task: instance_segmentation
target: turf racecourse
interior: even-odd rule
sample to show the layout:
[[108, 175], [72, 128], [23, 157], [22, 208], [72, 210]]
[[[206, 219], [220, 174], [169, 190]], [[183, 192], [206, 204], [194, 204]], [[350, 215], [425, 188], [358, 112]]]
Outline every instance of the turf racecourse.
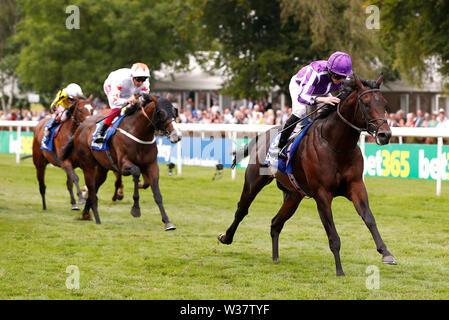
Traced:
[[[125, 200], [115, 203], [111, 201], [114, 180], [111, 172], [99, 192], [99, 208], [102, 225], [75, 219], [77, 213], [70, 210], [64, 171], [48, 165], [46, 175], [48, 211], [43, 212], [34, 167], [30, 158], [16, 165], [14, 155], [0, 154], [0, 299], [264, 299], [382, 299], [449, 299], [449, 182], [443, 182], [442, 197], [435, 197], [435, 181], [367, 178], [366, 182], [371, 204], [381, 235], [398, 262], [397, 266], [383, 265], [368, 230], [349, 202], [341, 197], [333, 201], [334, 219], [342, 241], [341, 258], [346, 277], [336, 278], [333, 258], [313, 200], [304, 200], [296, 213], [286, 224], [280, 238], [280, 259], [278, 263], [271, 262], [270, 221], [281, 205], [282, 195], [273, 182], [261, 192], [237, 232], [233, 245], [227, 246], [218, 243], [217, 235], [226, 230], [232, 220], [243, 182], [243, 170], [238, 170], [236, 181], [231, 181], [229, 169], [225, 169], [221, 180], [211, 181], [216, 168], [184, 167], [182, 176], [168, 176], [167, 167], [161, 163], [161, 188], [167, 212], [178, 230], [165, 232], [150, 190], [141, 191], [142, 218], [133, 218], [130, 214], [132, 199], [132, 179], [125, 177]], [[70, 265], [79, 269], [79, 289], [67, 289], [66, 280], [72, 274], [65, 272]], [[369, 270], [378, 270], [378, 287], [371, 280], [374, 274]]]

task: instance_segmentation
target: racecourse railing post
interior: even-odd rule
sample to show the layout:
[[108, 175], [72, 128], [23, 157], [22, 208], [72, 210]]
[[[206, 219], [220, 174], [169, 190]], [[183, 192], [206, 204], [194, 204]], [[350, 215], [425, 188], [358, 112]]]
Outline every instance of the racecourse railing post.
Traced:
[[19, 164], [20, 162], [20, 157], [22, 145], [21, 140], [21, 126], [17, 126], [17, 136], [16, 153], [16, 163]]
[[[360, 136], [360, 147], [363, 158], [365, 161], [365, 136], [366, 135], [362, 134]], [[363, 181], [365, 181], [365, 165], [364, 163], [364, 168], [362, 176]]]
[[[237, 133], [238, 132], [234, 131], [232, 133], [232, 152], [234, 153], [236, 151], [237, 139]], [[236, 176], [236, 168], [235, 166], [232, 170], [231, 175], [232, 180], [235, 180]]]
[[438, 171], [436, 187], [436, 195], [439, 196], [441, 195], [442, 175], [445, 174], [445, 166], [441, 165], [442, 161], [441, 162], [442, 157], [443, 139], [443, 137], [438, 137], [437, 141], [437, 157], [439, 166], [438, 167]]
[[180, 140], [177, 144], [177, 174], [180, 176], [182, 173], [182, 144]]

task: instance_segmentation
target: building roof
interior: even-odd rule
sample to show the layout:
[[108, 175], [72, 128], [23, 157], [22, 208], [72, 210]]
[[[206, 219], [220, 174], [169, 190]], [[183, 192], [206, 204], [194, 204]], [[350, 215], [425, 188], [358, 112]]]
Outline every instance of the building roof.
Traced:
[[225, 79], [224, 72], [224, 68], [217, 70], [212, 70], [212, 62], [201, 65], [194, 56], [189, 56], [189, 65], [185, 68], [178, 70], [175, 65], [167, 66], [169, 65], [163, 65], [160, 71], [154, 71], [154, 85], [152, 86], [152, 90], [160, 91], [179, 90], [199, 91], [200, 90], [218, 90], [222, 88], [222, 85]]

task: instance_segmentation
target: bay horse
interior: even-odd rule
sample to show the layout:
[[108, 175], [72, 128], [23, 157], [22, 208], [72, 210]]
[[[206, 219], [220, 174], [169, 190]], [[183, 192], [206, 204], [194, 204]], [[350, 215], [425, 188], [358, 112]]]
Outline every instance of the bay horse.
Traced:
[[[159, 208], [166, 231], [177, 229], [169, 220], [164, 208], [162, 197], [159, 187], [159, 169], [157, 161], [157, 146], [155, 142], [155, 133], [158, 131], [169, 138], [171, 143], [177, 143], [181, 138], [181, 133], [175, 124], [175, 111], [173, 105], [165, 98], [157, 98], [151, 95], [144, 95], [140, 103], [140, 109], [122, 119], [115, 134], [108, 141], [110, 151], [91, 150], [92, 135], [96, 128], [96, 124], [105, 114], [104, 112], [88, 119], [77, 129], [72, 140], [66, 146], [63, 158], [66, 158], [72, 154], [83, 171], [88, 191], [88, 197], [83, 212], [83, 218], [90, 219], [89, 210], [92, 209], [97, 224], [101, 223], [99, 216], [97, 191], [106, 179], [108, 170], [112, 170], [124, 176], [132, 175], [134, 183], [133, 204], [130, 214], [135, 217], [140, 217], [139, 188], [145, 189], [151, 186], [154, 199]], [[139, 178], [142, 173], [144, 183], [140, 183]]]
[[238, 225], [247, 214], [249, 207], [261, 189], [275, 179], [284, 196], [282, 206], [271, 222], [272, 252], [272, 260], [277, 262], [279, 255], [278, 243], [280, 233], [285, 223], [295, 212], [304, 196], [307, 195], [315, 200], [321, 221], [327, 234], [330, 249], [334, 256], [337, 276], [344, 276], [340, 258], [340, 238], [334, 224], [331, 204], [334, 197], [343, 196], [351, 201], [371, 233], [378, 251], [382, 256], [383, 264], [397, 264], [396, 260], [388, 250], [380, 235], [373, 215], [369, 205], [367, 192], [363, 179], [363, 156], [357, 144], [362, 131], [366, 131], [374, 137], [378, 145], [388, 144], [391, 137], [391, 131], [385, 116], [387, 102], [379, 90], [383, 79], [382, 73], [377, 81], [363, 81], [356, 76], [345, 81], [340, 102], [335, 109], [326, 116], [318, 117], [308, 130], [295, 153], [291, 157], [294, 179], [299, 182], [299, 189], [294, 187], [287, 175], [267, 166], [264, 162], [271, 139], [279, 131], [280, 127], [275, 127], [256, 137], [245, 147], [234, 153], [234, 165], [250, 152], [250, 159], [245, 174], [245, 182], [234, 220], [225, 233], [218, 236], [219, 241], [224, 244], [231, 244]]
[[[91, 105], [92, 96], [87, 99], [74, 98], [75, 102], [67, 111], [67, 120], [61, 123], [57, 129], [53, 142], [53, 147], [54, 153], [47, 151], [41, 150], [41, 143], [44, 133], [45, 126], [52, 118], [45, 118], [40, 121], [34, 131], [32, 158], [36, 169], [37, 177], [39, 184], [39, 188], [42, 200], [43, 210], [46, 210], [46, 203], [45, 194], [46, 190], [45, 179], [45, 170], [48, 163], [60, 167], [66, 172], [67, 178], [67, 188], [70, 195], [72, 210], [79, 210], [78, 204], [84, 204], [84, 200], [79, 185], [79, 179], [69, 158], [61, 162], [62, 150], [63, 146], [67, 143], [79, 124], [92, 114], [93, 109]], [[77, 205], [73, 192], [73, 182], [77, 189], [77, 194], [79, 199]]]

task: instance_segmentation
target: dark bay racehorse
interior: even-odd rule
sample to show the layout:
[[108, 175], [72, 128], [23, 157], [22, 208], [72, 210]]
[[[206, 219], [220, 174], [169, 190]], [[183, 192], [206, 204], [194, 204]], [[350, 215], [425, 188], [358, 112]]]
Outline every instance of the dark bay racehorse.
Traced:
[[[330, 249], [334, 256], [337, 276], [344, 276], [340, 258], [340, 239], [334, 224], [331, 207], [332, 199], [337, 196], [343, 196], [352, 201], [356, 210], [363, 220], [371, 233], [378, 251], [382, 256], [383, 264], [397, 264], [395, 259], [388, 250], [380, 235], [373, 215], [369, 206], [367, 193], [363, 179], [363, 158], [358, 143], [361, 131], [368, 131], [379, 145], [388, 144], [391, 137], [391, 131], [385, 118], [386, 102], [379, 89], [383, 79], [382, 74], [377, 81], [361, 81], [357, 76], [345, 83], [345, 92], [336, 111], [316, 121], [309, 129], [295, 153], [291, 155], [293, 163], [293, 175], [304, 192], [315, 200], [319, 215], [328, 237]], [[231, 244], [238, 225], [246, 215], [253, 200], [263, 187], [275, 179], [284, 193], [284, 202], [278, 213], [272, 220], [271, 228], [272, 246], [272, 259], [278, 261], [278, 239], [285, 222], [293, 215], [304, 196], [292, 184], [287, 175], [265, 165], [264, 161], [271, 139], [280, 128], [275, 127], [252, 140], [246, 147], [235, 154], [234, 164], [250, 152], [250, 161], [245, 173], [245, 182], [234, 220], [226, 232], [218, 236], [220, 243]], [[263, 169], [268, 169], [270, 174], [263, 174]]]
[[[175, 111], [173, 105], [165, 98], [158, 99], [150, 95], [145, 95], [141, 104], [140, 109], [124, 118], [119, 125], [118, 130], [109, 140], [109, 152], [105, 151], [91, 150], [92, 135], [95, 130], [95, 125], [105, 114], [104, 112], [83, 122], [76, 131], [73, 138], [66, 146], [63, 159], [71, 155], [83, 170], [88, 192], [88, 196], [83, 213], [84, 219], [90, 219], [89, 210], [92, 208], [97, 225], [101, 223], [99, 216], [97, 191], [106, 179], [108, 170], [113, 170], [125, 176], [132, 175], [134, 182], [134, 204], [130, 212], [135, 218], [141, 215], [139, 203], [139, 186], [145, 189], [151, 186], [154, 198], [159, 208], [166, 230], [172, 230], [176, 228], [169, 220], [164, 208], [159, 187], [159, 169], [157, 161], [157, 146], [155, 142], [155, 130], [160, 131], [169, 138], [172, 143], [178, 142], [181, 138], [181, 132], [177, 129], [174, 121], [175, 117]], [[139, 178], [142, 173], [143, 183], [139, 184]]]

